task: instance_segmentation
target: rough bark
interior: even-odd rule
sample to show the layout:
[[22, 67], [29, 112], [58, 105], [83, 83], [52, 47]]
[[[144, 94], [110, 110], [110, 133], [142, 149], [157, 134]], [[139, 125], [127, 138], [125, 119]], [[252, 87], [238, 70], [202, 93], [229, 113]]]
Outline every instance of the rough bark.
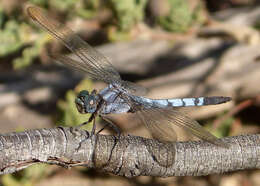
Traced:
[[135, 136], [121, 136], [119, 140], [116, 136], [102, 135], [94, 135], [90, 137], [87, 131], [70, 128], [60, 128], [50, 129], [39, 129], [16, 133], [2, 134], [0, 137], [0, 174], [12, 173], [25, 168], [33, 164], [38, 163], [56, 164], [65, 167], [83, 166], [100, 170], [122, 176], [131, 177], [143, 175], [148, 176], [168, 177], [171, 176], [197, 176], [213, 174], [220, 174], [232, 171], [248, 169], [256, 169], [260, 168], [260, 140], [259, 135], [250, 135], [230, 137], [220, 139], [231, 146], [228, 148], [224, 148], [213, 145], [203, 141], [193, 141], [164, 144], [152, 139], [148, 139]]

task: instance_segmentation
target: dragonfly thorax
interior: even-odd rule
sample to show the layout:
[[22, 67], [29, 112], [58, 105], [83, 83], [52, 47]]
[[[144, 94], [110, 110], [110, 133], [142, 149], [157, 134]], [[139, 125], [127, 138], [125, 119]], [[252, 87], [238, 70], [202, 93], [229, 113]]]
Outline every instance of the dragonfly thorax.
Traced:
[[93, 90], [90, 95], [89, 92], [86, 90], [84, 90], [80, 92], [75, 100], [75, 103], [78, 111], [83, 114], [86, 113], [92, 113], [96, 112], [98, 104], [100, 100], [98, 95], [96, 91], [94, 90]]

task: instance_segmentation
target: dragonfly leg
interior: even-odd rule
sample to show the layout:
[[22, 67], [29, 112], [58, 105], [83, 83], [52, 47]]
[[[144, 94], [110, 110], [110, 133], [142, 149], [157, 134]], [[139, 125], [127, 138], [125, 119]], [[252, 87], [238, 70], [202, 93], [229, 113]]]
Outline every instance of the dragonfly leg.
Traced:
[[96, 128], [95, 117], [93, 119], [93, 126], [91, 131], [91, 135], [92, 137], [95, 133]]
[[93, 126], [90, 134], [89, 136], [89, 132], [87, 137], [86, 135], [86, 138], [82, 140], [79, 144], [78, 148], [76, 150], [78, 151], [81, 147], [83, 142], [85, 142], [88, 138], [93, 136], [95, 133], [96, 126], [95, 121], [95, 117], [96, 119], [95, 114], [94, 112], [89, 119], [89, 120], [81, 124], [76, 127], [78, 129], [83, 126], [88, 124], [89, 123], [93, 120]]
[[105, 126], [98, 131], [97, 134], [101, 133], [107, 126], [107, 124], [105, 124]]
[[113, 128], [116, 133], [118, 138], [120, 138], [121, 134], [120, 129], [109, 119], [105, 117], [102, 117], [107, 123], [103, 128], [98, 131], [99, 134], [101, 131], [102, 131], [109, 125]]
[[[88, 123], [92, 122], [93, 119], [94, 121], [92, 131], [93, 132], [96, 132], [95, 131], [94, 125], [95, 127], [95, 119], [96, 115], [97, 114], [93, 113], [88, 120], [89, 121], [84, 122], [77, 126], [75, 127], [79, 129], [80, 128], [83, 126], [88, 124]], [[94, 131], [93, 131], [93, 127], [94, 129]]]
[[75, 127], [79, 129], [80, 128], [85, 125], [86, 125], [91, 121], [87, 120], [89, 121], [84, 122], [77, 126]]

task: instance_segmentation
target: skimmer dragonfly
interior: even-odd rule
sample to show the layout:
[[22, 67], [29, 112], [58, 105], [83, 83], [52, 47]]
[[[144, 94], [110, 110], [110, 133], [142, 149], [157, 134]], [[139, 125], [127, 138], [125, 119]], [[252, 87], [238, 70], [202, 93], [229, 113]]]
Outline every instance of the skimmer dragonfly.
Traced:
[[[90, 113], [92, 114], [88, 121], [82, 124], [86, 124], [94, 120], [97, 115], [103, 117], [108, 114], [117, 113], [133, 113], [137, 115], [149, 130], [153, 137], [163, 142], [170, 142], [176, 140], [176, 134], [172, 126], [175, 125], [182, 128], [201, 139], [205, 140], [214, 144], [224, 146], [223, 142], [221, 142], [213, 135], [208, 132], [196, 122], [178, 110], [177, 107], [185, 107], [211, 105], [221, 104], [230, 101], [230, 97], [215, 96], [215, 97], [182, 98], [162, 99], [150, 99], [145, 97], [137, 96], [145, 89], [135, 84], [121, 79], [119, 74], [115, 69], [103, 55], [97, 51], [84, 41], [69, 28], [62, 24], [50, 18], [39, 8], [34, 6], [27, 7], [27, 12], [31, 19], [37, 23], [54, 37], [62, 43], [77, 56], [79, 60], [77, 61], [65, 55], [59, 56], [57, 60], [58, 61], [73, 68], [84, 72], [92, 78], [106, 82], [109, 85], [98, 93], [95, 89], [91, 93], [85, 90], [80, 92], [75, 100], [76, 106], [80, 113]], [[93, 134], [95, 130], [95, 122], [91, 133]]]

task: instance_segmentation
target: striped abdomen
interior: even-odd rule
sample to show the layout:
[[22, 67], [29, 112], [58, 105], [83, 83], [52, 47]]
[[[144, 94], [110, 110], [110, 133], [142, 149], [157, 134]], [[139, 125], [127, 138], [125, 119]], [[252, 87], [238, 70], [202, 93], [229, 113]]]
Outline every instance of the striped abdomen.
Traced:
[[142, 97], [136, 97], [135, 95], [135, 100], [140, 103], [143, 103], [144, 106], [148, 108], [151, 107], [163, 108], [168, 107], [182, 107], [197, 106], [212, 105], [221, 104], [229, 101], [232, 99], [229, 97], [224, 97], [220, 96], [208, 97], [190, 98], [183, 98], [165, 99], [150, 99]]

